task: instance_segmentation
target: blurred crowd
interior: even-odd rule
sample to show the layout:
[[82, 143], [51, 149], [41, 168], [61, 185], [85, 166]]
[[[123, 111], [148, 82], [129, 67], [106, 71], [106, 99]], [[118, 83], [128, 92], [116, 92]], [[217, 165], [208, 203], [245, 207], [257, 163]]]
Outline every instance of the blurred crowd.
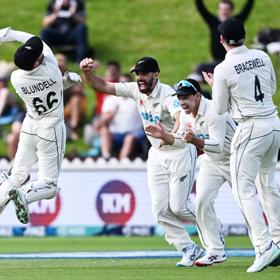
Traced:
[[[109, 96], [103, 93], [95, 93], [95, 108], [88, 108], [88, 96], [91, 92], [86, 92], [85, 84], [81, 84], [64, 91], [64, 110], [67, 129], [67, 140], [75, 143], [75, 141], [83, 142], [83, 147], [88, 147], [82, 151], [77, 150], [74, 156], [85, 157], [97, 157], [101, 156], [108, 160], [112, 157], [120, 159], [140, 157], [145, 160], [150, 146], [145, 136], [136, 105], [131, 99]], [[93, 57], [93, 48], [89, 47], [85, 4], [83, 0], [50, 0], [47, 6], [42, 21], [41, 38], [56, 52], [56, 56], [62, 74], [69, 69], [69, 60], [74, 63], [79, 63], [84, 57]], [[233, 1], [227, 0], [219, 1], [216, 15], [210, 12], [203, 0], [195, 0], [197, 10], [206, 24], [210, 32], [210, 53], [213, 61], [199, 63], [195, 69], [184, 77], [178, 78], [192, 78], [198, 81], [203, 88], [205, 88], [201, 71], [213, 72], [215, 66], [224, 59], [225, 51], [219, 43], [217, 25], [231, 17], [235, 17], [243, 21], [247, 20], [253, 8], [254, 0], [244, 0], [243, 6], [239, 12], [235, 14]], [[0, 134], [7, 144], [7, 156], [9, 160], [13, 160], [16, 150], [22, 121], [25, 114], [25, 108], [19, 103], [14, 94], [10, 91], [9, 82], [10, 74], [14, 68], [13, 64], [2, 61], [0, 67]], [[280, 52], [280, 29], [266, 27], [256, 35], [254, 46], [275, 54]], [[104, 80], [112, 82], [129, 82], [134, 80], [130, 74], [122, 71], [120, 61], [110, 60], [105, 63]], [[211, 100], [211, 94], [204, 89], [203, 94]]]

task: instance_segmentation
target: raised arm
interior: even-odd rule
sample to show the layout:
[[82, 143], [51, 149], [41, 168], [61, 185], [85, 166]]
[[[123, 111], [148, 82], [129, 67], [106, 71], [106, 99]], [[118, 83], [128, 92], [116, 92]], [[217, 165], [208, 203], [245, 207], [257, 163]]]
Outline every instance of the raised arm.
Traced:
[[254, 4], [254, 0], [247, 0], [247, 1], [240, 13], [235, 16], [235, 18], [236, 18], [242, 21], [243, 22], [247, 19], [252, 9]]
[[212, 97], [214, 104], [215, 109], [218, 114], [224, 114], [224, 113], [229, 111], [229, 104], [230, 94], [229, 89], [226, 82], [221, 73], [222, 69], [217, 69], [217, 66], [214, 71], [213, 82], [212, 93]]
[[[14, 30], [12, 28], [8, 27], [7, 28], [1, 29], [0, 32], [0, 43], [15, 41], [16, 41], [20, 42], [24, 44], [27, 41], [32, 37], [36, 35], [34, 35], [26, 32]], [[43, 54], [53, 60], [54, 63], [58, 63], [56, 61], [55, 55], [54, 57], [52, 50], [49, 47], [48, 45], [43, 42]]]
[[196, 7], [199, 12], [203, 18], [208, 24], [211, 20], [216, 18], [216, 16], [209, 12], [204, 3], [203, 0], [195, 0]]
[[13, 28], [7, 27], [7, 28], [1, 29], [0, 32], [0, 43], [16, 41], [23, 43], [24, 43], [29, 39], [35, 35], [26, 32], [18, 31], [11, 29]]
[[116, 91], [114, 83], [107, 82], [98, 77], [94, 73], [98, 66], [98, 63], [90, 58], [84, 58], [80, 63], [80, 68], [84, 73], [89, 84], [94, 90], [98, 92], [102, 92], [113, 95], [116, 95]]

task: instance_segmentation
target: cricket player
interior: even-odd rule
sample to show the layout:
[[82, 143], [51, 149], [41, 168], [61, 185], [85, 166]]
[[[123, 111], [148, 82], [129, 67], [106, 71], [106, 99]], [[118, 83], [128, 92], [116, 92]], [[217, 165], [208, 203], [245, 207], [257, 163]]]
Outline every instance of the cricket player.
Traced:
[[[233, 193], [246, 219], [247, 224], [255, 250], [256, 256], [254, 263], [248, 268], [247, 272], [256, 272], [261, 271], [269, 265], [274, 265], [280, 255], [280, 192], [275, 181], [275, 172], [278, 152], [280, 145], [280, 123], [277, 113], [276, 107], [273, 103], [272, 97], [276, 90], [276, 83], [274, 70], [269, 56], [262, 51], [249, 49], [243, 44], [245, 39], [245, 31], [242, 21], [231, 19], [219, 25], [220, 39], [227, 53], [224, 61], [215, 68], [214, 75], [210, 73], [203, 73], [206, 80], [213, 88], [213, 98], [216, 110], [220, 114], [230, 111], [234, 119], [238, 124], [232, 143], [230, 161]], [[263, 216], [265, 212], [270, 229], [266, 226]]]
[[228, 113], [221, 115], [217, 115], [212, 101], [207, 99], [201, 95], [201, 89], [199, 84], [196, 80], [190, 79], [179, 81], [178, 86], [175, 94], [179, 100], [182, 108], [180, 116], [180, 125], [178, 131], [174, 134], [166, 133], [161, 126], [150, 126], [146, 129], [149, 134], [155, 137], [158, 137], [171, 145], [176, 137], [193, 145], [205, 153], [200, 156], [200, 166], [196, 182], [196, 216], [201, 242], [206, 250], [205, 256], [194, 261], [196, 266], [206, 266], [225, 261], [226, 259], [223, 236], [220, 230], [220, 222], [216, 215], [214, 205], [219, 189], [226, 181], [231, 185], [229, 162], [231, 141], [235, 131], [236, 126], [234, 122], [230, 117]]
[[[58, 177], [64, 153], [65, 145], [65, 128], [63, 112], [63, 84], [66, 88], [80, 81], [80, 77], [74, 73], [68, 73], [63, 78], [58, 67], [57, 62], [51, 50], [40, 38], [27, 33], [13, 30], [10, 28], [0, 29], [0, 43], [12, 41], [18, 41], [23, 43], [16, 51], [14, 55], [14, 63], [19, 69], [14, 71], [11, 76], [11, 82], [17, 93], [24, 102], [27, 109], [27, 113], [22, 126], [19, 143], [12, 170], [7, 174], [0, 187], [0, 214], [11, 199], [14, 204], [17, 217], [20, 222], [25, 224], [29, 222], [29, 217], [28, 204], [35, 201], [53, 198], [60, 190], [57, 185]], [[24, 183], [28, 179], [31, 167], [37, 162], [38, 164], [38, 180], [25, 184]]]
[[[158, 223], [164, 227], [166, 233], [165, 237], [168, 243], [174, 245], [176, 249], [183, 252], [183, 256], [181, 261], [177, 263], [177, 266], [192, 266], [195, 259], [199, 258], [203, 252], [191, 239], [187, 232], [184, 230], [181, 219], [186, 219], [195, 224], [195, 209], [189, 197], [193, 183], [196, 154], [196, 150], [193, 145], [186, 144], [181, 141], [173, 145], [167, 145], [160, 140], [150, 136], [147, 136], [152, 146], [149, 152], [147, 165], [148, 183], [152, 201], [152, 209]], [[144, 128], [151, 124], [155, 124], [160, 122], [167, 131], [171, 131], [178, 128], [180, 106], [178, 100], [171, 95], [175, 92], [170, 86], [160, 83], [159, 78], [160, 69], [156, 60], [150, 57], [143, 57], [137, 61], [135, 68], [131, 71], [136, 73], [136, 82], [116, 83], [112, 83], [104, 81], [96, 76], [93, 71], [97, 68], [93, 59], [87, 58], [81, 61], [80, 67], [84, 72], [88, 81], [92, 88], [99, 92], [104, 92], [115, 95], [133, 98], [136, 102], [143, 124]]]

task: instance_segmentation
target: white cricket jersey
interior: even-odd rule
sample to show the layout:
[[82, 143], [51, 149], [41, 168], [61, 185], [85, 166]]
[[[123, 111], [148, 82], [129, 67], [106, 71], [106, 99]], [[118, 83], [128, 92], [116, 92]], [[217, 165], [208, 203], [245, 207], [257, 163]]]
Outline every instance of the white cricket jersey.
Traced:
[[180, 114], [180, 125], [175, 137], [182, 138], [187, 130], [191, 130], [195, 133], [198, 138], [204, 139], [204, 151], [211, 159], [224, 161], [229, 160], [230, 152], [231, 141], [235, 131], [236, 126], [234, 122], [227, 112], [222, 115], [218, 115], [214, 107], [213, 101], [207, 99], [202, 96], [198, 110], [197, 116], [194, 118], [192, 114], [187, 114], [182, 110]]
[[[148, 125], [154, 125], [159, 122], [160, 122], [163, 127], [165, 131], [169, 132], [173, 129], [174, 123], [173, 117], [176, 112], [181, 110], [179, 100], [175, 97], [171, 95], [175, 92], [170, 86], [163, 84], [158, 81], [155, 88], [149, 96], [140, 92], [138, 86], [136, 82], [119, 83], [115, 83], [116, 95], [119, 96], [124, 96], [128, 97], [133, 98], [136, 102], [142, 121], [144, 128]], [[161, 140], [147, 135], [148, 138], [152, 146], [156, 148], [160, 148]], [[165, 145], [160, 149], [177, 149], [177, 147], [170, 145]]]
[[276, 89], [276, 82], [275, 73], [270, 58], [265, 52], [247, 48], [245, 45], [236, 47], [228, 51], [224, 61], [217, 66], [214, 71], [213, 99], [217, 112], [221, 114], [227, 111], [230, 111], [234, 120], [239, 121], [242, 119], [253, 118], [265, 118], [273, 116], [277, 114], [276, 107], [273, 103], [272, 97], [275, 93]]
[[30, 71], [27, 71], [19, 69], [14, 71], [11, 76], [11, 82], [17, 93], [24, 102], [27, 109], [27, 115], [31, 118], [36, 120], [44, 127], [50, 127], [63, 120], [64, 109], [63, 108], [63, 84], [62, 75], [58, 67], [57, 62], [50, 48], [44, 43], [44, 47], [43, 51], [44, 57], [42, 64], [38, 67]]

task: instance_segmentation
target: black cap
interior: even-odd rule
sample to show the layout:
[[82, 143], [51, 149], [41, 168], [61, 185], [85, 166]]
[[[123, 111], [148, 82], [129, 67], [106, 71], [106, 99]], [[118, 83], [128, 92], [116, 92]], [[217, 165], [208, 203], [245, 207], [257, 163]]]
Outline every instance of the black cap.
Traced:
[[141, 72], [145, 73], [156, 72], [160, 72], [160, 70], [157, 62], [154, 58], [150, 57], [143, 57], [137, 61], [135, 66], [133, 70], [131, 70], [131, 74], [133, 72]]
[[16, 50], [16, 51], [14, 55], [14, 62], [17, 67], [23, 70], [27, 70], [28, 71], [32, 70], [36, 61], [40, 56], [42, 54], [43, 48], [43, 44], [42, 40], [38, 37], [37, 36], [33, 36], [24, 44]]
[[242, 22], [242, 21], [232, 18], [225, 21], [218, 26], [218, 30], [223, 36], [227, 43], [230, 45], [236, 46], [241, 45], [244, 43], [245, 39], [245, 34], [246, 34], [244, 26]]
[[184, 79], [186, 80], [181, 80], [181, 81], [177, 83], [177, 88], [174, 94], [173, 95], [185, 96], [194, 95], [199, 92], [201, 92], [201, 89], [199, 84], [196, 80], [192, 79]]

